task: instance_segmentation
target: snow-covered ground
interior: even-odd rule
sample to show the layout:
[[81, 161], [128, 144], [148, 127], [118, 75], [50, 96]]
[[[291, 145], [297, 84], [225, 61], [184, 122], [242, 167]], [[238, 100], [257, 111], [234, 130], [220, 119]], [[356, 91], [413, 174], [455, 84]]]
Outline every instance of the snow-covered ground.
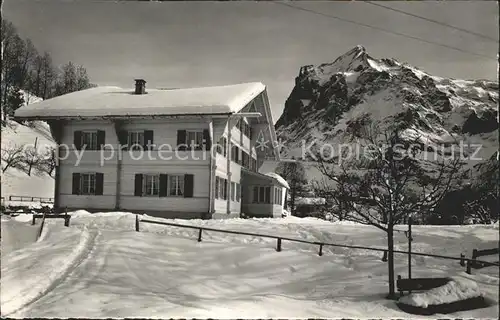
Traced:
[[[202, 242], [197, 242], [197, 230], [140, 223], [140, 233], [134, 230], [135, 216], [127, 213], [101, 213], [92, 215], [84, 211], [73, 213], [70, 228], [64, 227], [61, 220], [49, 220], [39, 242], [19, 241], [26, 245], [1, 254], [1, 316], [18, 317], [73, 317], [220, 318], [330, 318], [334, 317], [371, 318], [408, 318], [413, 317], [399, 310], [394, 301], [384, 300], [387, 289], [387, 267], [380, 254], [371, 251], [324, 247], [324, 256], [318, 256], [318, 246], [283, 241], [283, 251], [277, 253], [275, 240], [205, 231]], [[231, 230], [237, 230], [338, 243], [384, 247], [385, 235], [375, 228], [353, 224], [331, 223], [316, 219], [291, 217], [283, 219], [178, 220], [173, 222]], [[490, 226], [414, 226], [413, 251], [459, 256], [463, 252], [469, 256], [472, 250], [498, 246], [498, 224]], [[478, 284], [482, 294], [492, 301], [498, 301], [499, 269], [492, 267], [473, 271], [473, 275], [467, 275], [457, 261], [414, 256], [412, 276], [451, 276], [455, 279], [469, 279]], [[445, 317], [497, 318], [498, 304], [487, 308], [457, 313]], [[21, 215], [14, 218], [3, 218], [2, 226], [29, 225], [29, 215]], [[408, 256], [396, 255], [396, 273], [406, 277]], [[16, 228], [2, 228], [2, 248], [17, 237], [5, 235], [16, 232]], [[408, 246], [403, 232], [397, 232], [396, 249], [405, 250]]]
[[[41, 173], [35, 172], [30, 176], [25, 172], [16, 168], [8, 168], [7, 171], [3, 172], [1, 178], [1, 193], [8, 204], [8, 197], [11, 195], [21, 196], [54, 197], [54, 178], [45, 173]], [[2, 137], [1, 141], [2, 149], [12, 147], [19, 147], [28, 145], [33, 146], [37, 137], [37, 150], [43, 152], [56, 145], [52, 138], [49, 127], [46, 123], [39, 121], [35, 121], [29, 126], [23, 125], [13, 121], [8, 121], [8, 125], [2, 129]]]

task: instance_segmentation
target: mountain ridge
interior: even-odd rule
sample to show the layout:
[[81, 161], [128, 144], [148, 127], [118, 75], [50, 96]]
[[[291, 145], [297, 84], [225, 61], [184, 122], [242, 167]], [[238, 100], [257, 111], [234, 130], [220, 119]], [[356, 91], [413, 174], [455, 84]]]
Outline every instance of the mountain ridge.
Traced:
[[299, 68], [299, 73], [295, 80], [295, 86], [286, 101], [284, 110], [275, 125], [278, 138], [284, 140], [282, 152], [283, 157], [301, 157], [297, 152], [301, 141], [309, 142], [315, 140], [325, 143], [342, 143], [346, 135], [360, 125], [369, 120], [384, 128], [397, 121], [401, 122], [404, 136], [411, 137], [419, 135], [421, 141], [436, 144], [453, 144], [453, 141], [482, 145], [481, 158], [488, 159], [498, 148], [498, 82], [483, 79], [477, 80], [467, 80], [453, 79], [435, 76], [409, 64], [400, 62], [393, 58], [373, 58], [362, 45], [357, 45], [332, 62], [316, 65], [306, 65]]

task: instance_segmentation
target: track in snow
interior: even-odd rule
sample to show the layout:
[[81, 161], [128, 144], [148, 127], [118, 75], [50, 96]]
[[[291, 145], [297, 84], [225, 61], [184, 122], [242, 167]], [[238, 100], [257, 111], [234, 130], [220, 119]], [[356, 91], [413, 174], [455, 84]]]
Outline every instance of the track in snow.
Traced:
[[[61, 268], [58, 272], [59, 275], [55, 278], [52, 281], [46, 288], [33, 297], [29, 299], [16, 309], [3, 316], [12, 316], [21, 314], [32, 305], [56, 288], [81, 264], [88, 258], [91, 252], [95, 250], [96, 240], [100, 233], [100, 231], [96, 229], [90, 229], [86, 227], [82, 231], [80, 241], [73, 254]], [[47, 234], [47, 228], [44, 232]]]

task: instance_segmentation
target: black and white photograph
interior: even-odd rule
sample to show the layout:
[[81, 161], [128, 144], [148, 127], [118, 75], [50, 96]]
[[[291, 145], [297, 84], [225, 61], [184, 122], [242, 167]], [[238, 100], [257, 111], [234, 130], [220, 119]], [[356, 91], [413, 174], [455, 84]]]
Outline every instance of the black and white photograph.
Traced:
[[251, 319], [466, 319], [499, 319], [500, 280], [499, 219], [499, 9], [497, 1], [242, 1], [1, 0], [1, 152], [0, 315], [6, 319], [42, 318]]

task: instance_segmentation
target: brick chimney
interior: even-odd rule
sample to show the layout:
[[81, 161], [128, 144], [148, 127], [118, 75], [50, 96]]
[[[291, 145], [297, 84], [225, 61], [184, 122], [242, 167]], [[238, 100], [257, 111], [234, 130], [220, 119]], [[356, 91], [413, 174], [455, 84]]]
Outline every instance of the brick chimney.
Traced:
[[135, 94], [145, 94], [146, 92], [146, 81], [142, 79], [135, 79]]

